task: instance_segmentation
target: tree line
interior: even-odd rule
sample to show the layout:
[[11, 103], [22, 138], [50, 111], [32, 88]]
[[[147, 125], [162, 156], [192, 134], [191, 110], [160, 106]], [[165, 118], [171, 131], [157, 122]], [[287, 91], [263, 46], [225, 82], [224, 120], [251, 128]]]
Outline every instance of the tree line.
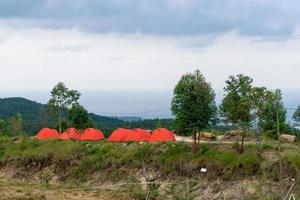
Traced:
[[[174, 125], [177, 133], [183, 135], [193, 135], [195, 143], [196, 141], [196, 134], [206, 129], [214, 124], [226, 124], [236, 128], [242, 131], [242, 144], [239, 151], [244, 152], [243, 146], [244, 140], [247, 133], [254, 129], [258, 130], [259, 133], [263, 133], [270, 137], [274, 138], [278, 137], [277, 132], [292, 133], [295, 129], [286, 123], [287, 110], [284, 106], [281, 90], [277, 89], [273, 91], [265, 87], [257, 87], [253, 85], [253, 80], [251, 77], [241, 74], [235, 76], [231, 76], [225, 81], [224, 94], [221, 104], [217, 107], [215, 100], [215, 93], [211, 85], [198, 69], [193, 73], [184, 74], [174, 89], [174, 95], [171, 108], [172, 112], [175, 117]], [[296, 121], [300, 123], [300, 105], [292, 118]]]

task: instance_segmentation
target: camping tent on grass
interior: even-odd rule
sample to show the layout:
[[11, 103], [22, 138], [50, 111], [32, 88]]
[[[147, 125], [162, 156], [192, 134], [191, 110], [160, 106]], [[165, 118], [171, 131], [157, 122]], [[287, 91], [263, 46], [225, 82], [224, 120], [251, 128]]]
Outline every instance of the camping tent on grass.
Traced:
[[138, 128], [135, 129], [129, 133], [128, 138], [127, 136], [127, 141], [149, 141], [151, 136], [151, 135], [148, 131]]
[[131, 134], [132, 131], [128, 129], [123, 128], [119, 128], [117, 129], [112, 133], [108, 139], [108, 141], [113, 142], [126, 142], [127, 140], [128, 135]]
[[80, 140], [81, 136], [81, 135], [77, 129], [74, 128], [70, 128], [66, 130], [60, 137], [60, 139], [67, 140], [71, 139], [74, 140]]
[[104, 134], [99, 130], [92, 128], [87, 128], [89, 129], [85, 129], [83, 132], [83, 134], [82, 134], [80, 139], [83, 140], [91, 141], [95, 141], [105, 139]]
[[155, 130], [151, 136], [150, 141], [153, 142], [161, 142], [172, 141], [176, 141], [175, 137], [173, 133], [167, 129], [163, 128], [162, 128]]
[[60, 138], [60, 136], [59, 134], [56, 130], [48, 128], [43, 128], [43, 129], [39, 131], [39, 132], [35, 137], [35, 138], [40, 139], [55, 139]]

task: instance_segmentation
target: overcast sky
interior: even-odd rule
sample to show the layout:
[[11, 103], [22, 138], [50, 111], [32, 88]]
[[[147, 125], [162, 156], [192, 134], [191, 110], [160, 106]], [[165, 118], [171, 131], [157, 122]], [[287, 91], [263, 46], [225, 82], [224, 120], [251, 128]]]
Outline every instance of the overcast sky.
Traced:
[[199, 68], [217, 91], [221, 91], [224, 86], [225, 79], [230, 75], [244, 73], [253, 77], [256, 85], [262, 85], [272, 88], [280, 88], [284, 90], [300, 90], [299, 82], [300, 72], [300, 5], [299, 0], [154, 0], [17, 0], [0, 0], [0, 91], [48, 91], [59, 81], [65, 82], [69, 87], [80, 90], [106, 91], [171, 91], [182, 74]]

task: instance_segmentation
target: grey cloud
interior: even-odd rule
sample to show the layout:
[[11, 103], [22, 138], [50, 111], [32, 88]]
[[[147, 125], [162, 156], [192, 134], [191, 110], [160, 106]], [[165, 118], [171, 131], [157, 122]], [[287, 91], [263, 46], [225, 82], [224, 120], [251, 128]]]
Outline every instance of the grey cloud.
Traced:
[[32, 25], [47, 28], [55, 28], [78, 27], [86, 31], [105, 33], [109, 32], [124, 33], [134, 33], [139, 32], [143, 34], [174, 36], [190, 36], [222, 33], [228, 31], [235, 30], [242, 35], [269, 37], [279, 37], [291, 35], [300, 18], [295, 7], [300, 7], [300, 4], [296, 2], [291, 13], [291, 7], [285, 6], [286, 2], [274, 0], [275, 1], [235, 0], [162, 0], [112, 0], [110, 1], [104, 0], [0, 0], [0, 18], [8, 20], [11, 19], [18, 19], [21, 23], [24, 21], [30, 21]]

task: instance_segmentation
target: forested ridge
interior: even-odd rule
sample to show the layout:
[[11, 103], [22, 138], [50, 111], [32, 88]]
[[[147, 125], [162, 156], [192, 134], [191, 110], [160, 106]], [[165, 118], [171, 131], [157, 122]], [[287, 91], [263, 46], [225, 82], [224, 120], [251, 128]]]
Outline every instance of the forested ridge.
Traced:
[[[47, 109], [47, 105], [42, 104], [35, 101], [30, 100], [20, 97], [16, 97], [12, 98], [0, 98], [0, 119], [5, 121], [14, 116], [19, 115], [21, 116], [23, 123], [22, 123], [25, 133], [32, 135], [44, 127], [51, 127], [56, 128], [56, 119], [49, 113]], [[173, 128], [173, 119], [152, 119], [142, 120], [131, 122], [126, 122], [115, 117], [101, 116], [93, 113], [89, 113], [89, 115], [93, 121], [97, 128], [101, 129], [107, 135], [111, 133], [115, 129], [120, 127], [131, 128], [137, 128], [154, 129], [160, 127], [165, 127], [171, 129]]]

